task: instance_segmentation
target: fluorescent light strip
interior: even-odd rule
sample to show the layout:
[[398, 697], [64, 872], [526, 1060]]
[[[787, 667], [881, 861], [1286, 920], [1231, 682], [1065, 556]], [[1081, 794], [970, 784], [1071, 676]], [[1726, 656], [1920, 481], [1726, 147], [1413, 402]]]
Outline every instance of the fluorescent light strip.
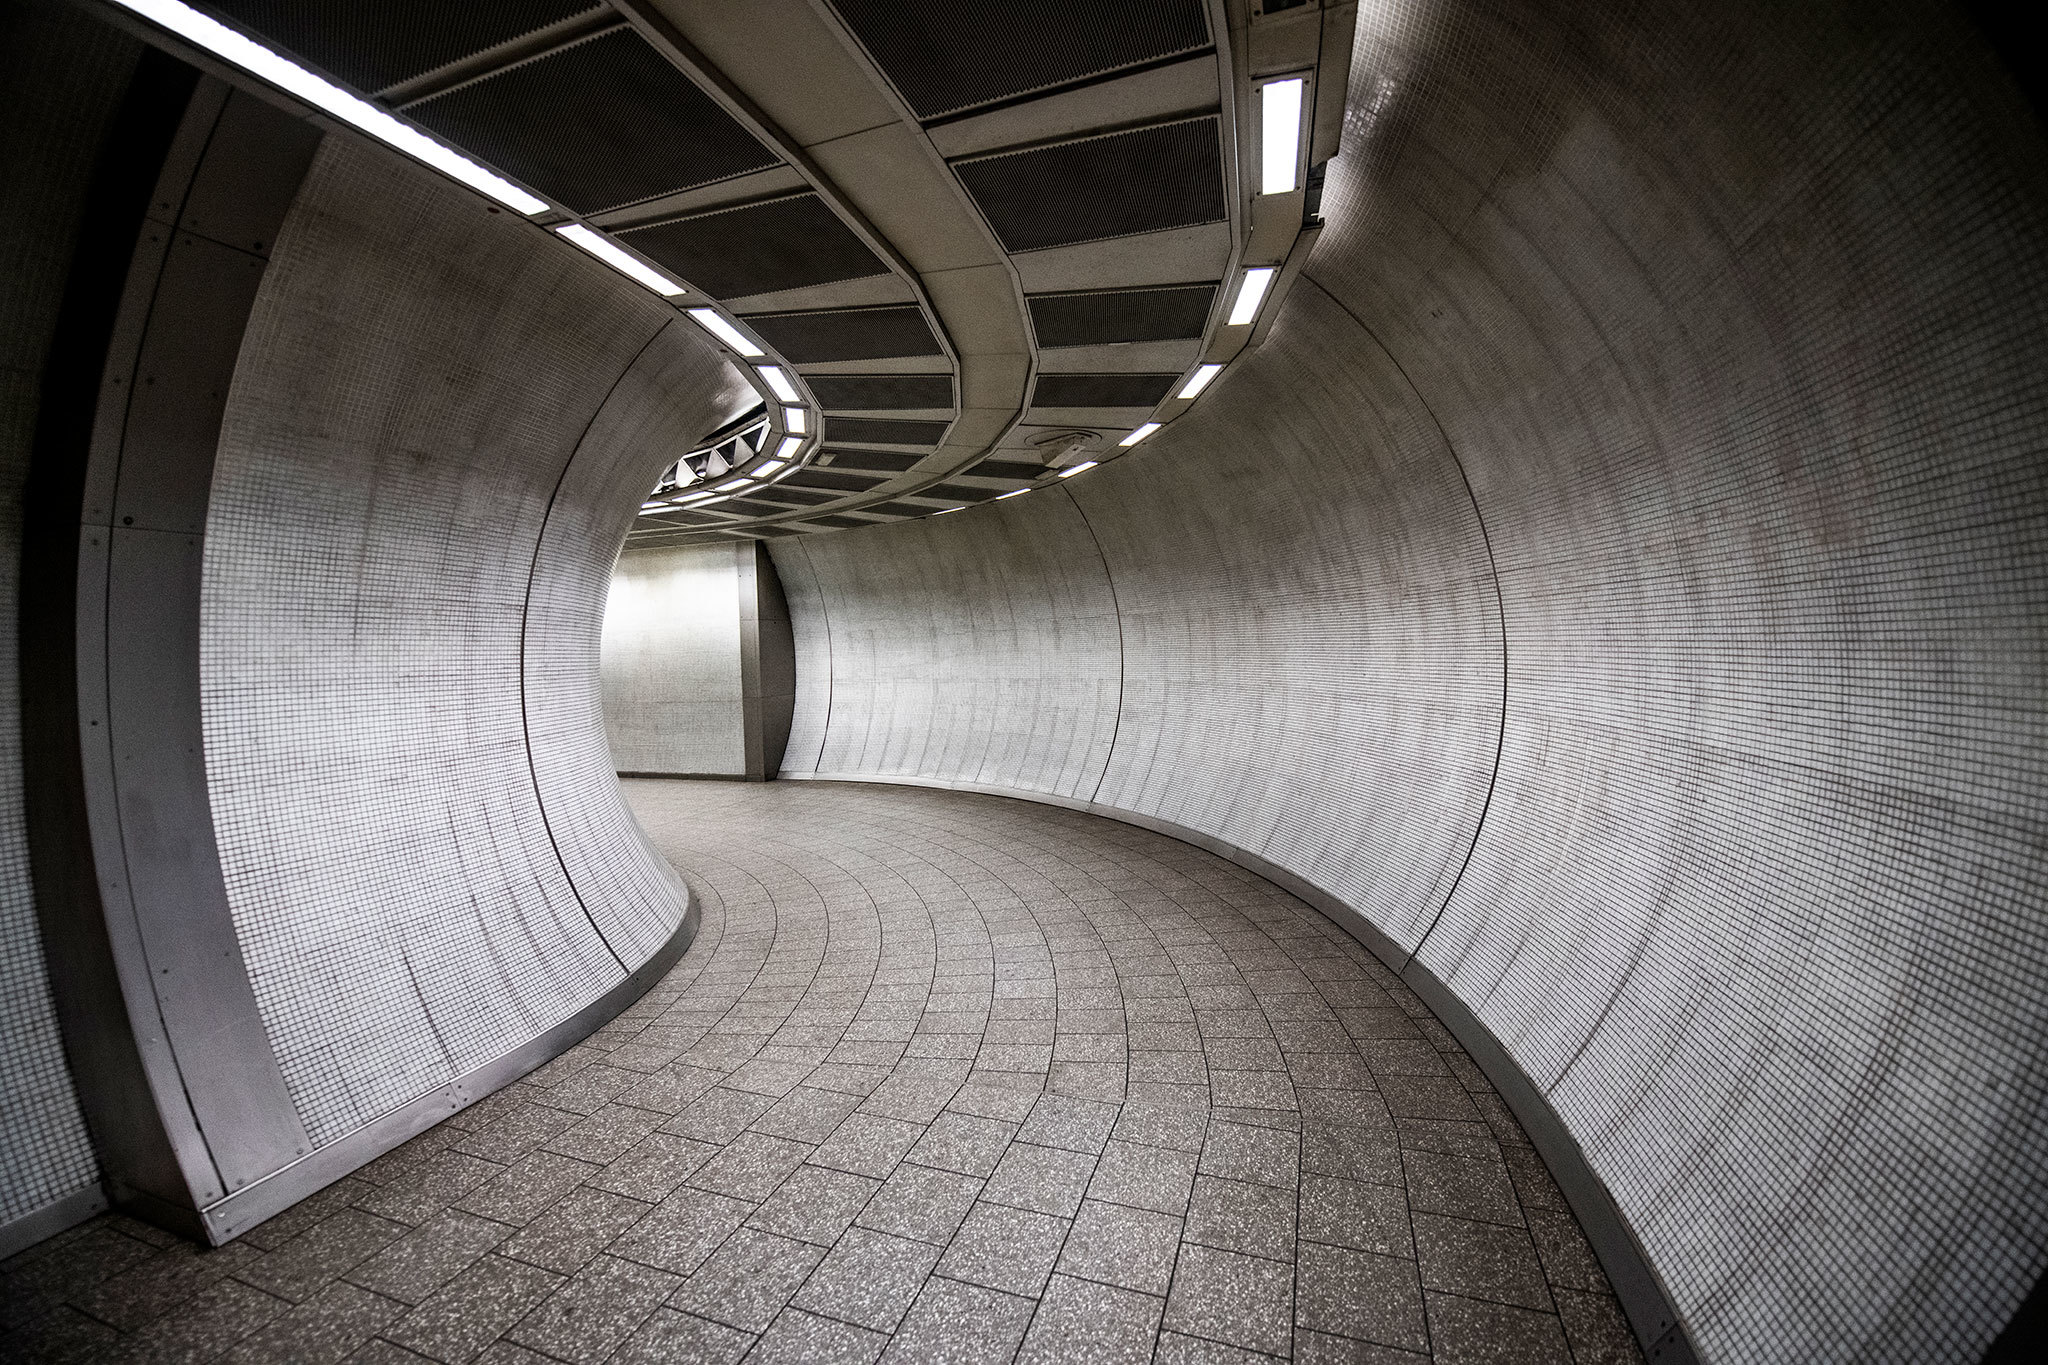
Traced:
[[1069, 467], [1059, 472], [1058, 477], [1063, 479], [1072, 477], [1093, 468], [1097, 467], [1100, 462], [1089, 460]]
[[1120, 446], [1129, 447], [1141, 442], [1159, 429], [1161, 424], [1152, 422], [1148, 422], [1137, 428], [1119, 442]]
[[758, 366], [758, 372], [778, 399], [787, 403], [800, 402], [800, 394], [780, 366]]
[[995, 500], [1004, 500], [1022, 495], [1032, 490], [1028, 488], [1022, 488], [998, 495]]
[[1254, 320], [1277, 271], [1276, 267], [1258, 267], [1247, 270], [1226, 325], [1246, 325]]
[[1176, 396], [1181, 399], [1193, 399], [1199, 395], [1223, 368], [1222, 364], [1206, 363], [1197, 368]]
[[665, 502], [646, 502], [641, 505], [641, 511], [644, 512], [656, 510], [668, 510], [671, 505]]
[[688, 315], [702, 327], [744, 357], [757, 358], [766, 353], [749, 339], [714, 309], [701, 307], [688, 309]]
[[937, 510], [930, 514], [934, 516], [947, 514], [963, 510], [963, 508], [957, 506]]
[[784, 461], [789, 461], [793, 459], [795, 454], [804, 445], [804, 438], [800, 436], [786, 436], [777, 451], [775, 458]]
[[1301, 113], [1306, 80], [1298, 77], [1266, 83], [1262, 88], [1262, 139], [1263, 143], [1262, 194], [1288, 193], [1297, 188]]
[[522, 214], [542, 213], [548, 204], [364, 100], [345, 91], [294, 62], [176, 0], [114, 0], [118, 4], [307, 103]]
[[785, 407], [783, 411], [783, 424], [786, 432], [799, 435], [807, 433], [807, 409], [800, 407]]
[[752, 480], [744, 477], [714, 486], [713, 491], [727, 493], [746, 488], [751, 484]]
[[777, 460], [770, 460], [755, 468], [753, 472], [756, 478], [767, 479], [777, 475], [787, 468], [784, 462]]
[[569, 224], [554, 229], [558, 234], [592, 256], [663, 297], [675, 297], [686, 292], [683, 287], [637, 259], [609, 240], [581, 224]]

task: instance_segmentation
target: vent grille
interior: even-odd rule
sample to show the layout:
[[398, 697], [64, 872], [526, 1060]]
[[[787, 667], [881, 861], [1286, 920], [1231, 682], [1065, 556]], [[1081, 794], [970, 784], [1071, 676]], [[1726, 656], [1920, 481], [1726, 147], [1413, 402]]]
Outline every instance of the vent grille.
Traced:
[[826, 470], [808, 469], [800, 476], [793, 476], [782, 481], [785, 485], [820, 490], [835, 490], [841, 492], [864, 492], [885, 480], [885, 476], [865, 477]]
[[1038, 342], [1043, 348], [1198, 338], [1202, 336], [1218, 290], [1214, 283], [1153, 289], [1038, 295], [1027, 300]]
[[733, 499], [722, 505], [728, 510], [759, 516], [784, 515], [791, 510], [787, 507], [745, 499]]
[[887, 273], [887, 267], [817, 195], [805, 194], [631, 229], [618, 234], [631, 246], [716, 298], [734, 298]]
[[1219, 121], [1211, 116], [955, 163], [956, 173], [1007, 250], [1020, 252], [1220, 221], [1225, 217]]
[[1176, 374], [1040, 374], [1033, 397], [1034, 405], [1046, 407], [1134, 407], [1151, 408], [1166, 397], [1180, 377]]
[[811, 526], [838, 529], [851, 528], [876, 524], [866, 519], [838, 514], [828, 514], [811, 518], [805, 524]]
[[970, 476], [1024, 481], [1028, 482], [1036, 479], [1047, 472], [1047, 467], [1042, 465], [991, 459], [982, 461], [967, 472]]
[[493, 0], [489, 3], [425, 4], [415, 0], [201, 0], [202, 7], [307, 60], [361, 91], [372, 93], [597, 8], [590, 0]]
[[758, 491], [758, 497], [796, 506], [813, 506], [836, 499], [836, 494], [815, 493], [787, 487], [782, 483]]
[[1145, 4], [1053, 3], [1043, 0], [976, 0], [967, 4], [936, 3], [932, 0], [833, 0], [834, 7], [921, 120], [927, 120], [1207, 47], [1211, 40], [1200, 0], [1154, 0]]
[[949, 423], [942, 421], [872, 419], [827, 416], [824, 421], [824, 435], [828, 442], [925, 446], [935, 446], [942, 440]]
[[985, 501], [995, 497], [1006, 490], [995, 488], [974, 487], [956, 484], [938, 484], [918, 491], [917, 496], [929, 498], [948, 499], [971, 503]]
[[708, 96], [635, 33], [622, 28], [411, 106], [407, 113], [427, 129], [578, 213], [594, 213], [780, 164], [778, 160]]
[[833, 451], [833, 468], [852, 470], [866, 470], [899, 473], [911, 468], [924, 458], [920, 455], [906, 454], [894, 454], [870, 451]]
[[862, 376], [819, 375], [805, 378], [820, 405], [829, 410], [922, 409], [946, 409], [953, 407], [953, 387], [951, 375], [896, 375]]
[[940, 509], [908, 503], [893, 501], [860, 508], [862, 512], [900, 517], [919, 517], [929, 515]]
[[793, 313], [754, 314], [745, 319], [763, 339], [794, 364], [943, 354], [920, 309], [906, 306]]

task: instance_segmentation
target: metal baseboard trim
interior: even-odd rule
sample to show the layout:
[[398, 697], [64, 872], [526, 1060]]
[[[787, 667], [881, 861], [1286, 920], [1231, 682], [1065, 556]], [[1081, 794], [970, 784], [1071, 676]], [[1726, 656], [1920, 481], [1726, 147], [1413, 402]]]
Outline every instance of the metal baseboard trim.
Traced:
[[205, 1240], [218, 1247], [363, 1166], [421, 1132], [528, 1073], [591, 1035], [643, 996], [681, 958], [696, 936], [702, 915], [696, 898], [690, 895], [679, 928], [644, 963], [579, 1011], [523, 1044], [208, 1206], [200, 1214]]
[[1606, 1187], [1547, 1098], [1492, 1033], [1436, 975], [1416, 962], [1361, 912], [1320, 887], [1254, 853], [1197, 830], [1110, 805], [1057, 795], [985, 784], [918, 777], [784, 771], [779, 779], [912, 786], [961, 791], [1028, 801], [1112, 818], [1204, 849], [1272, 882], [1334, 921], [1396, 973], [1434, 1013], [1478, 1065], [1520, 1123], [1565, 1196], [1595, 1252], [1647, 1358], [1656, 1365], [1696, 1365], [1699, 1359], [1670, 1295]]
[[5, 1260], [92, 1217], [109, 1206], [108, 1198], [100, 1185], [96, 1183], [13, 1219], [0, 1223], [0, 1262]]

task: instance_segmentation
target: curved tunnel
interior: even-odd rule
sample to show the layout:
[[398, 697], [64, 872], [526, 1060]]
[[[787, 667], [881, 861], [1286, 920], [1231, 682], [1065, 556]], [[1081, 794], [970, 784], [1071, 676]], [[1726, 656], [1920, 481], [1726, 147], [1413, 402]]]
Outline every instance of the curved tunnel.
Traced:
[[[1068, 807], [830, 805], [810, 787], [719, 802], [618, 784], [598, 700], [606, 580], [656, 475], [758, 402], [743, 364], [654, 295], [419, 166], [175, 63], [92, 11], [38, 1], [9, 15], [7, 502], [22, 545], [3, 779], [7, 1137], [0, 1198], [24, 1355], [68, 1312], [45, 1282], [107, 1203], [213, 1244], [296, 1217], [359, 1167], [555, 1056], [578, 1057], [709, 979], [747, 934], [800, 935], [811, 903], [774, 885], [787, 853], [748, 840], [785, 810], [822, 822], [802, 856], [844, 870], [893, 839], [1111, 847], [1089, 812], [1201, 847], [1338, 924], [1469, 1053], [1564, 1189], [1650, 1359], [1964, 1361], [2019, 1349], [2048, 1249], [2047, 1023], [2048, 161], [2039, 115], [1970, 18], [1943, 6], [1360, 5], [1319, 230], [1271, 319], [1193, 408], [1103, 466], [983, 506], [819, 533], [760, 530], [795, 632], [795, 713], [779, 777], [953, 788]], [[751, 928], [743, 884], [771, 886], [772, 929]], [[636, 1007], [688, 947], [709, 894], [718, 929]]]

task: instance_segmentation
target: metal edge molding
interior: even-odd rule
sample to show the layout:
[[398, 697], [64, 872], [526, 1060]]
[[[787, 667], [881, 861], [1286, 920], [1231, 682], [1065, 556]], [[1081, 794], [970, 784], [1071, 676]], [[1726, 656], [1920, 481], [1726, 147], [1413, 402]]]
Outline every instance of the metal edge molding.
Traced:
[[108, 1200], [101, 1186], [96, 1183], [0, 1225], [0, 1260], [4, 1260], [84, 1221], [108, 1207]]
[[1107, 804], [988, 784], [907, 776], [784, 771], [777, 779], [914, 786], [969, 792], [1045, 804], [1110, 818], [1202, 848], [1266, 879], [1318, 910], [1369, 950], [1423, 1000], [1480, 1067], [1524, 1129], [1565, 1196], [1594, 1249], [1648, 1361], [1661, 1365], [1697, 1365], [1698, 1358], [1670, 1295], [1612, 1197], [1553, 1106], [1494, 1035], [1432, 971], [1407, 959], [1408, 955], [1354, 907], [1294, 873], [1251, 852], [1194, 829]]
[[702, 920], [697, 898], [687, 893], [686, 911], [676, 930], [652, 956], [595, 999], [559, 1023], [496, 1058], [420, 1096], [199, 1211], [205, 1239], [217, 1246], [230, 1240], [549, 1061], [583, 1041], [642, 997], [688, 951]]

